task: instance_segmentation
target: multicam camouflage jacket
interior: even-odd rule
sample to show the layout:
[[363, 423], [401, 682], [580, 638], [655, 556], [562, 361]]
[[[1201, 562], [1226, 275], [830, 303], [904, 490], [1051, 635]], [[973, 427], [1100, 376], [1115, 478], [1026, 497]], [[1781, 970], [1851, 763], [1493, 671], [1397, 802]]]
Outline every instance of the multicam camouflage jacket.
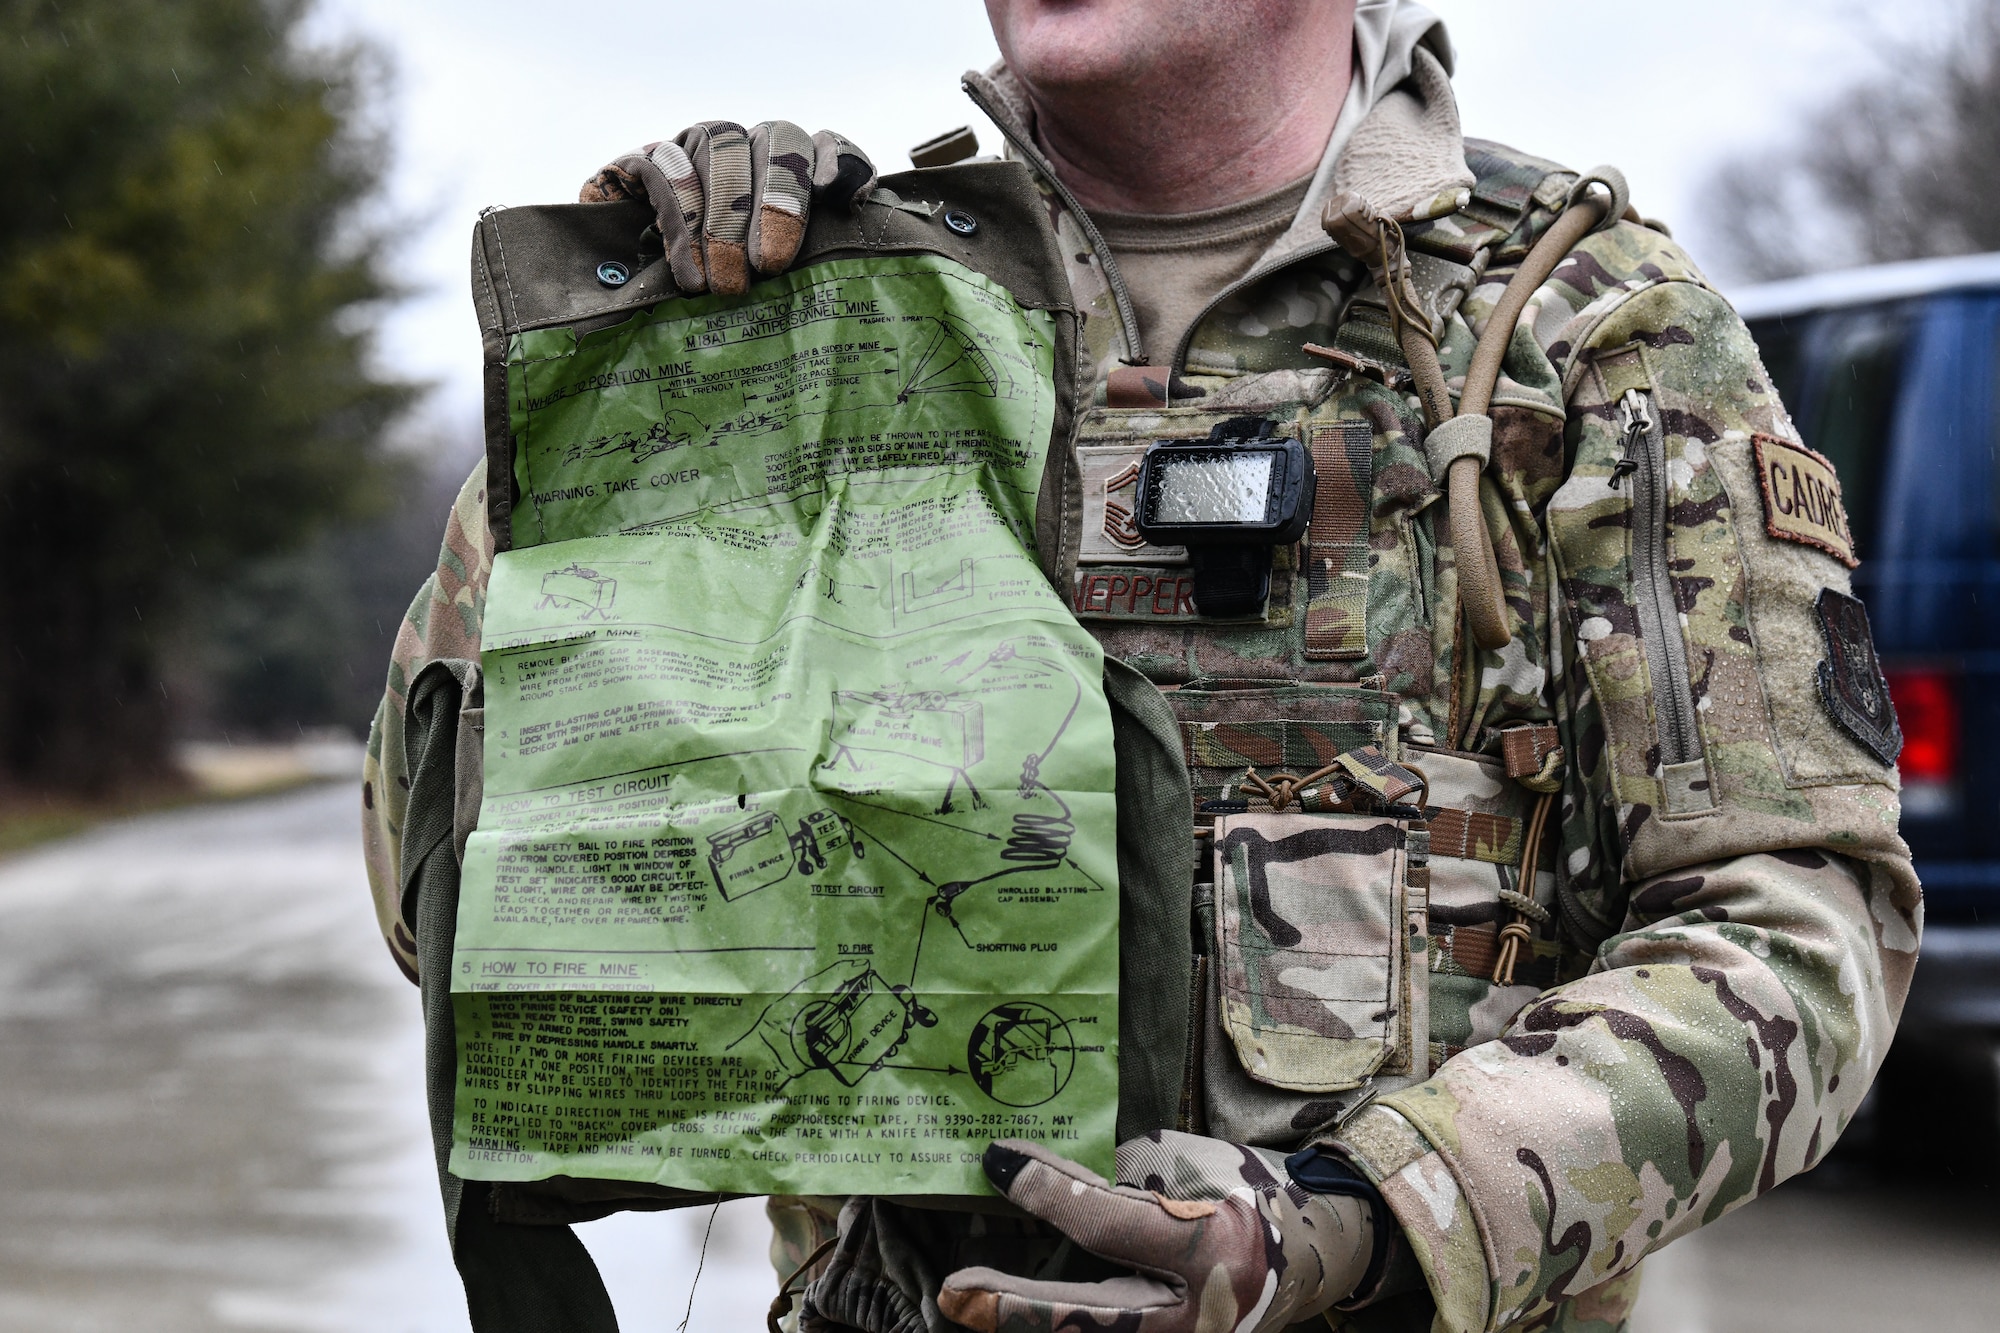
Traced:
[[[1530, 300], [1508, 343], [1480, 500], [1496, 545], [1512, 642], [1478, 650], [1460, 621], [1454, 558], [1410, 376], [1369, 269], [1331, 244], [1316, 222], [1327, 192], [1352, 191], [1398, 219], [1454, 390], [1507, 280], [1562, 209], [1574, 172], [1461, 134], [1443, 69], [1422, 55], [1414, 76], [1373, 111], [1292, 230], [1194, 325], [1183, 347], [1142, 358], [1113, 262], [1035, 151], [1031, 115], [1003, 71], [968, 76], [967, 87], [1038, 173], [1070, 275], [1097, 406], [1081, 414], [1063, 492], [1061, 575], [1078, 620], [1162, 691], [1182, 735], [1199, 857], [1188, 1010], [1161, 1029], [1188, 1052], [1177, 1128], [1275, 1149], [1325, 1144], [1376, 1183], [1399, 1225], [1413, 1292], [1350, 1313], [1363, 1326], [1616, 1328], [1625, 1321], [1642, 1257], [1816, 1163], [1850, 1120], [1886, 1050], [1916, 957], [1922, 906], [1898, 821], [1893, 725], [1848, 578], [1852, 555], [1832, 476], [1803, 448], [1740, 320], [1662, 228], [1627, 219], [1588, 235]], [[1264, 614], [1218, 623], [1195, 613], [1185, 552], [1147, 546], [1131, 520], [1136, 461], [1153, 440], [1194, 438], [1238, 416], [1262, 417], [1311, 447], [1321, 487], [1308, 537], [1278, 554]], [[408, 613], [368, 752], [363, 817], [379, 917], [399, 964], [416, 967], [394, 869], [407, 789], [401, 737], [405, 688], [427, 660], [475, 656], [491, 553], [481, 475], [454, 506], [439, 567]], [[850, 1200], [844, 1230], [909, 1236], [926, 1260], [878, 1267], [936, 1279], [963, 1260], [959, 1240], [1030, 1264], [1049, 1252], [1029, 1222], [915, 1223], [894, 1205]], [[830, 1238], [841, 1200], [773, 1199], [774, 1261], [788, 1275]], [[925, 1298], [920, 1324], [950, 1327]]]

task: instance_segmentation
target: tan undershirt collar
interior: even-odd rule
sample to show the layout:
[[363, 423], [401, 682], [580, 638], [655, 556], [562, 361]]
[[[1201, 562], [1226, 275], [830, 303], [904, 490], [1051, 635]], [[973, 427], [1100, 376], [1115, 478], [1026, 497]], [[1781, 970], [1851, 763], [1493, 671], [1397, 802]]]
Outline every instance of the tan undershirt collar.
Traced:
[[1273, 192], [1221, 208], [1185, 214], [1155, 215], [1092, 211], [1090, 217], [1100, 231], [1129, 290], [1145, 346], [1154, 364], [1165, 364], [1196, 317], [1222, 289], [1247, 272], [1294, 220], [1311, 183], [1309, 176]]

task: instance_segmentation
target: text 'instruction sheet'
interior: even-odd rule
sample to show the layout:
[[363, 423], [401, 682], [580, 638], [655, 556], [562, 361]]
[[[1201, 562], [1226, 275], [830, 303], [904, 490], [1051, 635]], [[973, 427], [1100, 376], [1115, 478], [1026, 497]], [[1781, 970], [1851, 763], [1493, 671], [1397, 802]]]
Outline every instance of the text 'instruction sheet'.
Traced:
[[516, 337], [508, 368], [517, 486], [513, 549], [497, 557], [484, 619], [485, 789], [478, 827], [466, 850], [453, 969], [460, 1073], [452, 1170], [471, 1179], [517, 1180], [564, 1174], [744, 1193], [985, 1193], [979, 1154], [993, 1138], [1034, 1138], [1109, 1174], [1116, 1104], [1118, 925], [1112, 743], [1099, 654], [1035, 564], [1032, 519], [1054, 413], [1052, 320], [950, 260], [906, 257], [827, 262], [760, 285], [746, 298], [671, 302], [580, 339], [566, 329]]

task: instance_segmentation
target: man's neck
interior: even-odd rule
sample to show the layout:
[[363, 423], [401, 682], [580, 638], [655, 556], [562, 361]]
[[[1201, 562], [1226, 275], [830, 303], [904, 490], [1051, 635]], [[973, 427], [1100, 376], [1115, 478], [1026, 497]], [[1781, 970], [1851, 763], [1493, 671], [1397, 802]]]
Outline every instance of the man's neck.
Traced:
[[1086, 208], [1136, 214], [1177, 214], [1219, 208], [1275, 191], [1315, 172], [1347, 96], [1352, 76], [1352, 37], [1342, 33], [1341, 43], [1287, 52], [1281, 68], [1220, 70], [1141, 88], [1027, 88], [1037, 114], [1036, 137], [1062, 181]]

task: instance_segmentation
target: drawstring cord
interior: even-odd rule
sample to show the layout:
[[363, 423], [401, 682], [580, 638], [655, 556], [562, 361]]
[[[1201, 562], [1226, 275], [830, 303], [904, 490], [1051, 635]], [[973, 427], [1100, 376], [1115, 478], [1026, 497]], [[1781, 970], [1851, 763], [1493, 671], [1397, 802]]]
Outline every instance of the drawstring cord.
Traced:
[[1517, 881], [1521, 891], [1502, 891], [1500, 897], [1512, 916], [1499, 933], [1499, 947], [1492, 979], [1497, 986], [1513, 986], [1517, 960], [1532, 946], [1533, 930], [1529, 922], [1545, 923], [1550, 915], [1532, 896], [1541, 848], [1556, 794], [1552, 792], [1539, 796], [1522, 841], [1522, 855]]
[[1254, 768], [1247, 768], [1241, 784], [1243, 788], [1255, 791], [1265, 798], [1274, 812], [1282, 812], [1289, 806], [1300, 790], [1321, 779], [1338, 772], [1338, 764], [1328, 764], [1303, 777], [1281, 774], [1269, 779], [1257, 773]]

